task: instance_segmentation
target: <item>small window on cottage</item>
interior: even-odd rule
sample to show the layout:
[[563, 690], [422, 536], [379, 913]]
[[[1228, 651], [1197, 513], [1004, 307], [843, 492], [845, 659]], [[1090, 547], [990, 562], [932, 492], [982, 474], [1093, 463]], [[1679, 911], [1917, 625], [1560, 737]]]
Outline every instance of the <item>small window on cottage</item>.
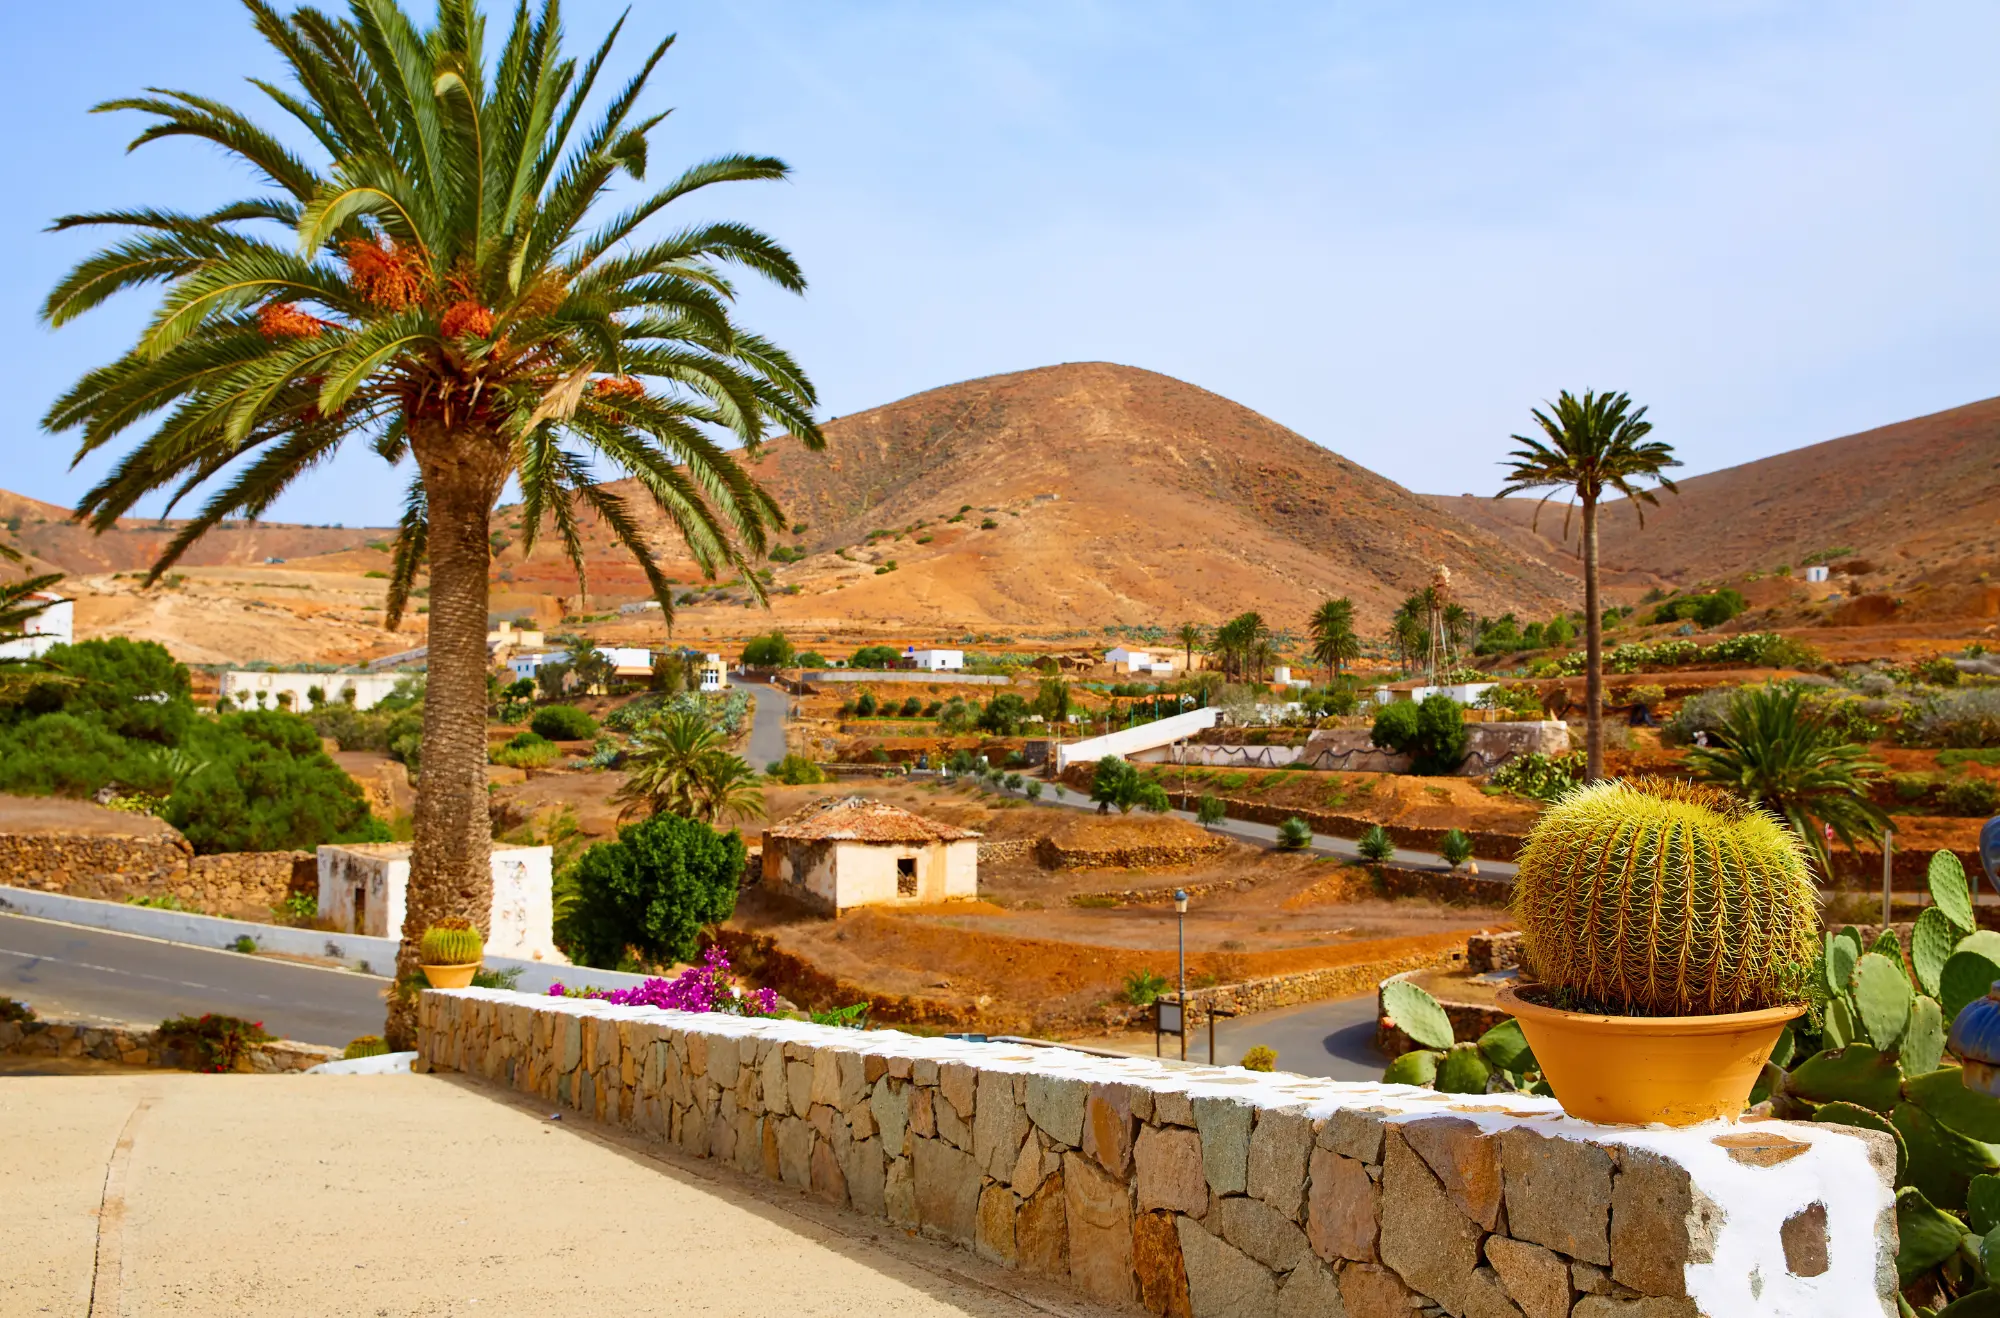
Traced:
[[897, 859], [897, 887], [899, 896], [916, 896], [917, 890], [916, 859], [911, 856]]

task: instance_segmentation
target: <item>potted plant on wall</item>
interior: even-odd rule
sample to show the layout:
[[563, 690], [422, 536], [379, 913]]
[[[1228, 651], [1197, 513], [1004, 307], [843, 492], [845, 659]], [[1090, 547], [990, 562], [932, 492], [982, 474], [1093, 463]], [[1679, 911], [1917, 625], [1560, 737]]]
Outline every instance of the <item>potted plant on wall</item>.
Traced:
[[1816, 897], [1802, 842], [1774, 817], [1715, 788], [1654, 779], [1594, 783], [1567, 794], [1538, 821], [1519, 856], [1512, 902], [1530, 982], [1501, 990], [1501, 1006], [1515, 1014], [1550, 1087], [1569, 1114], [1598, 1122], [1687, 1124], [1739, 1115], [1785, 1026], [1809, 1006], [1820, 944]]
[[477, 928], [467, 919], [452, 917], [440, 921], [426, 929], [421, 941], [422, 971], [433, 988], [462, 988], [468, 986], [481, 965], [483, 954], [483, 939]]

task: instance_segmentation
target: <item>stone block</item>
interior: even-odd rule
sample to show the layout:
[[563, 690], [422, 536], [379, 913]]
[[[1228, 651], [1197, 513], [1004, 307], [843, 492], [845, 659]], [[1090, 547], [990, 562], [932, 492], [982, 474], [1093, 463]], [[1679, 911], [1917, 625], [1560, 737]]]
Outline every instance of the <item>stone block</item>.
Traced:
[[786, 1092], [789, 1111], [796, 1115], [804, 1115], [811, 1110], [815, 1066], [809, 1061], [792, 1060], [787, 1062], [786, 1081]]
[[1249, 1145], [1246, 1182], [1247, 1192], [1295, 1222], [1304, 1206], [1308, 1158], [1314, 1142], [1313, 1125], [1302, 1109], [1267, 1109], [1259, 1111]]
[[790, 1112], [787, 1066], [783, 1048], [773, 1046], [760, 1063], [762, 1097], [767, 1111], [782, 1116]]
[[975, 1236], [982, 1175], [969, 1154], [936, 1139], [916, 1141], [913, 1164], [917, 1220], [922, 1227], [957, 1243], [971, 1244]]
[[1484, 1247], [1485, 1256], [1499, 1278], [1503, 1287], [1527, 1318], [1568, 1318], [1574, 1297], [1569, 1266], [1562, 1258], [1542, 1246], [1497, 1235], [1487, 1237]]
[[1140, 1210], [1164, 1209], [1200, 1216], [1207, 1211], [1208, 1190], [1201, 1159], [1201, 1139], [1195, 1131], [1181, 1128], [1149, 1126], [1142, 1128], [1135, 1145], [1136, 1186]]
[[1408, 1318], [1421, 1300], [1413, 1294], [1397, 1274], [1387, 1268], [1369, 1264], [1352, 1264], [1342, 1269], [1337, 1280], [1346, 1318]]
[[843, 1111], [850, 1111], [866, 1100], [870, 1082], [868, 1075], [869, 1063], [880, 1061], [856, 1052], [841, 1050], [839, 1054], [839, 1090], [837, 1096], [837, 1106]]
[[1213, 1206], [1206, 1222], [1207, 1228], [1236, 1248], [1277, 1272], [1288, 1272], [1308, 1260], [1312, 1253], [1305, 1234], [1291, 1219], [1261, 1200], [1247, 1197], [1228, 1197], [1220, 1200]]
[[863, 1055], [863, 1080], [866, 1085], [872, 1086], [887, 1074], [889, 1067], [888, 1059], [874, 1053]]
[[932, 1109], [938, 1137], [950, 1144], [968, 1153], [973, 1152], [974, 1142], [970, 1124], [960, 1118], [952, 1104], [940, 1097], [933, 1100]]
[[907, 1227], [918, 1226], [918, 1215], [915, 1197], [911, 1157], [899, 1157], [888, 1160], [885, 1175], [884, 1200], [885, 1214], [891, 1222]]
[[1498, 1230], [1503, 1197], [1503, 1183], [1499, 1139], [1483, 1134], [1476, 1124], [1466, 1119], [1445, 1117], [1410, 1122], [1396, 1127], [1408, 1146], [1426, 1162], [1451, 1199], [1466, 1215], [1489, 1231]]
[[1113, 1176], [1124, 1179], [1130, 1168], [1134, 1122], [1130, 1087], [1100, 1084], [1091, 1087], [1086, 1105], [1082, 1150]]
[[1308, 1201], [1308, 1236], [1315, 1253], [1329, 1261], [1344, 1259], [1360, 1262], [1376, 1262], [1380, 1215], [1380, 1187], [1367, 1174], [1365, 1163], [1316, 1146], [1310, 1158], [1311, 1186]]
[[1343, 1318], [1344, 1308], [1333, 1272], [1316, 1260], [1309, 1260], [1286, 1276], [1280, 1285], [1275, 1307], [1276, 1318]]
[[1611, 1276], [1615, 1281], [1647, 1295], [1685, 1297], [1685, 1267], [1692, 1263], [1705, 1263], [1713, 1260], [1715, 1234], [1724, 1217], [1719, 1208], [1695, 1187], [1684, 1167], [1646, 1150], [1621, 1147], [1611, 1198], [1609, 1238]]
[[973, 1153], [985, 1174], [999, 1181], [1009, 1181], [1022, 1152], [1023, 1141], [1029, 1135], [1029, 1124], [1022, 1106], [1014, 1101], [1012, 1078], [1006, 1074], [987, 1071], [978, 1073], [973, 1123]]
[[1152, 1107], [1152, 1120], [1157, 1123], [1192, 1128], [1195, 1124], [1191, 1101], [1187, 1095], [1178, 1091], [1151, 1091]]
[[1165, 1212], [1143, 1212], [1135, 1219], [1133, 1230], [1133, 1261], [1142, 1307], [1157, 1318], [1191, 1318], [1192, 1313], [1185, 1267], [1181, 1253], [1175, 1215]]
[[1249, 1146], [1254, 1110], [1247, 1104], [1233, 1099], [1198, 1097], [1192, 1103], [1195, 1122], [1201, 1138], [1203, 1165], [1209, 1186], [1216, 1195], [1241, 1194], [1246, 1190]]
[[1611, 1263], [1608, 1228], [1612, 1193], [1612, 1160], [1605, 1150], [1579, 1140], [1545, 1137], [1531, 1130], [1515, 1128], [1501, 1135], [1508, 1235], [1538, 1243], [1583, 1261], [1604, 1265]]
[[1471, 1318], [1520, 1318], [1520, 1312], [1490, 1272], [1479, 1272], [1482, 1229], [1456, 1206], [1427, 1165], [1394, 1129], [1385, 1133], [1379, 1253], [1382, 1261], [1396, 1272], [1417, 1292], [1436, 1301], [1453, 1314]]
[[1015, 1233], [1018, 1266], [1023, 1270], [1038, 1276], [1062, 1278], [1068, 1275], [1068, 1253], [1064, 1180], [1058, 1171], [1043, 1180], [1034, 1193], [1025, 1197], [1016, 1216]]
[[733, 1088], [738, 1084], [740, 1063], [740, 1040], [726, 1036], [719, 1036], [711, 1040], [708, 1055], [708, 1074], [720, 1087]]
[[1266, 1267], [1208, 1233], [1201, 1225], [1185, 1217], [1175, 1219], [1188, 1285], [1192, 1318], [1268, 1318], [1276, 1310], [1277, 1280]]
[[914, 1072], [914, 1059], [906, 1056], [893, 1056], [887, 1059], [887, 1072], [890, 1078], [907, 1081], [913, 1078]]
[[1381, 1164], [1384, 1130], [1381, 1114], [1368, 1110], [1338, 1109], [1323, 1125], [1316, 1137], [1317, 1146], [1338, 1154], [1367, 1163]]
[[841, 1059], [841, 1050], [829, 1047], [817, 1049], [811, 1063], [811, 1086], [809, 1096], [811, 1102], [836, 1107], [840, 1106], [841, 1081], [840, 1077]]
[[780, 1176], [785, 1184], [797, 1189], [808, 1189], [811, 1183], [811, 1155], [815, 1134], [804, 1119], [795, 1116], [781, 1119], [778, 1123], [778, 1148]]
[[1079, 1148], [1082, 1144], [1084, 1120], [1089, 1088], [1083, 1081], [1061, 1077], [1029, 1075], [1026, 1091], [1026, 1109], [1029, 1116], [1055, 1143], [1070, 1148]]
[[582, 1018], [571, 1016], [562, 1023], [562, 1044], [561, 1059], [558, 1070], [565, 1073], [574, 1071], [580, 1064], [582, 1057]]
[[1048, 1148], [1045, 1136], [1038, 1131], [1030, 1130], [1023, 1142], [1015, 1163], [1007, 1179], [1017, 1194], [1025, 1196], [1033, 1193], [1045, 1179], [1059, 1168], [1059, 1157]]
[[1131, 1204], [1127, 1187], [1078, 1153], [1065, 1153], [1062, 1160], [1071, 1283], [1090, 1297], [1104, 1304], [1125, 1305], [1133, 1301]]
[[962, 1121], [970, 1121], [974, 1115], [977, 1097], [976, 1088], [977, 1070], [968, 1064], [948, 1061], [939, 1066], [938, 1091]]
[[[1830, 1267], [1826, 1204], [1816, 1201], [1788, 1217], [1781, 1226], [1780, 1237], [1788, 1272], [1795, 1276], [1812, 1277], [1824, 1274]], [[1614, 1261], [1618, 1258], [1614, 1241]]]
[[836, 1205], [844, 1205], [847, 1200], [846, 1179], [832, 1146], [827, 1140], [815, 1138], [813, 1142], [809, 1169], [812, 1191], [826, 1201]]
[[926, 1057], [913, 1058], [911, 1075], [919, 1085], [932, 1089], [939, 1083], [940, 1065], [935, 1059]]
[[987, 1185], [981, 1193], [978, 1205], [975, 1252], [989, 1261], [1012, 1267], [1017, 1261], [1015, 1225], [1018, 1201], [1014, 1193], [1002, 1184], [993, 1183]]
[[855, 1210], [871, 1216], [884, 1216], [886, 1212], [885, 1197], [885, 1162], [880, 1139], [870, 1138], [850, 1141], [843, 1165], [849, 1195]]
[[936, 1103], [935, 1090], [919, 1085], [906, 1085], [904, 1092], [907, 1102], [908, 1129], [919, 1138], [936, 1138], [937, 1132], [934, 1111]]

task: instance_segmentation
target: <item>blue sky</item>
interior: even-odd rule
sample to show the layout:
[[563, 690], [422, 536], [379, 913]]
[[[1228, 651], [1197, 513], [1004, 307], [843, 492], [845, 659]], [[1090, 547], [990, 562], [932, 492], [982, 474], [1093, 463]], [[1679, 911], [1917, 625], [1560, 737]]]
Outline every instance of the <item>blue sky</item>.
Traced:
[[[681, 38], [655, 81], [655, 105], [677, 107], [653, 146], [656, 174], [725, 150], [770, 152], [794, 165], [793, 181], [705, 193], [680, 218], [738, 217], [762, 225], [797, 252], [813, 285], [806, 298], [753, 290], [743, 316], [801, 357], [835, 416], [956, 380], [1064, 361], [1106, 359], [1164, 371], [1234, 399], [1422, 492], [1492, 492], [1509, 432], [1526, 428], [1529, 407], [1562, 388], [1625, 388], [1650, 406], [1659, 431], [1698, 472], [2000, 393], [2000, 216], [1995, 153], [2000, 8], [1968, 4], [1720, 3], [1487, 4], [841, 3], [812, 0], [698, 6], [637, 0], [622, 44], [627, 61], [668, 31]], [[52, 334], [35, 317], [45, 289], [91, 240], [41, 232], [55, 214], [134, 203], [200, 208], [247, 191], [241, 172], [195, 144], [161, 144], [123, 155], [138, 116], [86, 114], [94, 101], [161, 84], [258, 106], [243, 76], [277, 72], [232, 0], [69, 0], [7, 7], [0, 101], [15, 143], [0, 215], [8, 261], [0, 264], [0, 486], [66, 504], [108, 465], [101, 457], [70, 471], [70, 442], [38, 431], [46, 403], [81, 371], [118, 352], [147, 310], [136, 296]], [[273, 517], [353, 525], [393, 519], [401, 486], [358, 451], [287, 494]], [[596, 39], [622, 6], [577, 0], [564, 7], [573, 46]]]

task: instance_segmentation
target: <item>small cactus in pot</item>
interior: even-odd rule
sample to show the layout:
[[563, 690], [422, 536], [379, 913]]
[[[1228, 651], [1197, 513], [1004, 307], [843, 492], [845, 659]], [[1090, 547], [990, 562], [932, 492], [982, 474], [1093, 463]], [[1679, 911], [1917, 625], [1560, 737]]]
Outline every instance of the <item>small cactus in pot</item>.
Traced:
[[1738, 1114], [1787, 1021], [1803, 1013], [1812, 997], [1819, 948], [1817, 900], [1803, 843], [1776, 818], [1715, 788], [1655, 779], [1590, 784], [1567, 793], [1536, 823], [1519, 857], [1512, 905], [1532, 983], [1502, 992], [1503, 1005], [1516, 1013], [1550, 1086], [1571, 1114], [1601, 1121], [1682, 1124]]
[[467, 919], [450, 916], [430, 926], [421, 937], [420, 950], [422, 969], [431, 986], [437, 988], [457, 988], [467, 986], [479, 968], [483, 955], [483, 939], [478, 929]]

